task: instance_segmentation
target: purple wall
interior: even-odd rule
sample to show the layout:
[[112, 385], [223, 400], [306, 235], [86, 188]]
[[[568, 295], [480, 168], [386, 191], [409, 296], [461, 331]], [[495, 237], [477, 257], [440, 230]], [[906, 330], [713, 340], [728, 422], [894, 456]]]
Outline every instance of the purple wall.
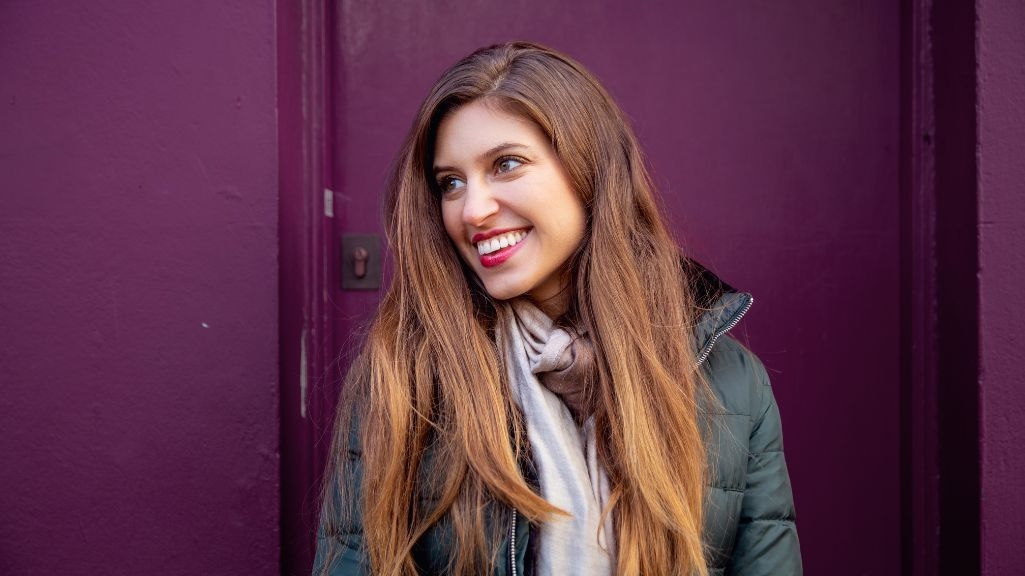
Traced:
[[278, 572], [277, 230], [274, 3], [246, 1], [120, 2], [109, 0], [76, 3], [37, 0], [5, 2], [0, 10], [0, 239], [0, 423], [0, 455], [0, 574], [272, 574]]
[[1025, 417], [1025, 391], [1022, 378], [1025, 337], [1025, 309], [1021, 302], [1021, 290], [1025, 283], [1025, 163], [1025, 26], [1025, 5], [1017, 0], [978, 0], [977, 5], [978, 109], [978, 195], [980, 383], [981, 507], [982, 574], [990, 575], [1020, 574], [1025, 562], [1025, 547], [1021, 546], [1025, 525], [1025, 457], [1022, 428]]

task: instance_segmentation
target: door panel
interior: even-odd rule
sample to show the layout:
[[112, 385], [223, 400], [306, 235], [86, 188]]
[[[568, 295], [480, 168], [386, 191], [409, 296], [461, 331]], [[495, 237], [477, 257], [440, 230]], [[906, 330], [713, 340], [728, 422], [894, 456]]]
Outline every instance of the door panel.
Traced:
[[[753, 348], [767, 366], [782, 413], [804, 557], [808, 574], [898, 574], [900, 565], [899, 246], [899, 4], [882, 0], [833, 6], [811, 0], [750, 4], [742, 11], [725, 4], [689, 2], [634, 3], [603, 1], [550, 3], [541, 1], [408, 3], [343, 1], [336, 5], [335, 136], [335, 252], [342, 234], [380, 234], [380, 209], [387, 172], [424, 94], [444, 68], [476, 47], [513, 39], [531, 39], [568, 52], [596, 73], [631, 118], [665, 198], [666, 209], [685, 248], [735, 286], [755, 294], [756, 306], [735, 332]], [[356, 349], [380, 292], [342, 291], [339, 280], [333, 293], [335, 333], [344, 360]]]

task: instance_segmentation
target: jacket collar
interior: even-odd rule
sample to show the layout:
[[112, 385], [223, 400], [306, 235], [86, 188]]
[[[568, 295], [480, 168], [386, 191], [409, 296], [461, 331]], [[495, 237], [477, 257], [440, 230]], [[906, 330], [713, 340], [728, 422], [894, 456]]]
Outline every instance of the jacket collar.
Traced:
[[753, 304], [754, 299], [749, 293], [739, 292], [699, 263], [689, 258], [681, 258], [681, 266], [694, 298], [697, 320], [693, 335], [698, 364], [702, 364], [707, 358], [718, 339], [738, 324]]

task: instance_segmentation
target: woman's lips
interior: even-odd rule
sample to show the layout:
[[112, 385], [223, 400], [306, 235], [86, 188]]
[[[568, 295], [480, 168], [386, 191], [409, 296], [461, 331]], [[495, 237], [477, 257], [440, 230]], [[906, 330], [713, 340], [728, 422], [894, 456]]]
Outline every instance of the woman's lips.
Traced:
[[506, 261], [529, 239], [529, 231], [526, 236], [514, 245], [509, 246], [487, 254], [479, 255], [481, 265], [486, 268], [492, 268], [498, 266]]

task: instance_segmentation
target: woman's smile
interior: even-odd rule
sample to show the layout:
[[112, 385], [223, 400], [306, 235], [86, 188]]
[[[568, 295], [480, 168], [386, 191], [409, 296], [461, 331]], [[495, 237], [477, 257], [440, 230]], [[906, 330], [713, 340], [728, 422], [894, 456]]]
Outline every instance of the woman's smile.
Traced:
[[478, 250], [481, 255], [490, 254], [504, 248], [518, 244], [526, 235], [527, 230], [519, 230], [515, 231], [496, 231], [486, 234], [479, 233], [474, 235], [472, 242], [477, 245]]
[[481, 265], [487, 268], [493, 268], [507, 261], [519, 248], [529, 233], [529, 229], [504, 232], [499, 232], [495, 234], [476, 234], [474, 238], [483, 236], [483, 239], [473, 241], [477, 248]]

